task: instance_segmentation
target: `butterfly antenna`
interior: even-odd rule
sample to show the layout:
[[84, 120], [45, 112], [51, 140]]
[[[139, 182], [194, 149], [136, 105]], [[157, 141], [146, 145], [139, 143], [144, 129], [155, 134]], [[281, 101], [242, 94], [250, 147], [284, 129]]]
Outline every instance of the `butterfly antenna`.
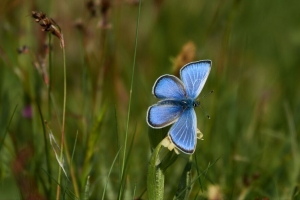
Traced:
[[215, 90], [211, 90], [210, 92], [206, 94], [199, 98], [201, 99], [208, 95], [213, 93], [214, 91]]
[[208, 119], [210, 119], [210, 117], [202, 107], [200, 104], [199, 106], [203, 112], [204, 112]]

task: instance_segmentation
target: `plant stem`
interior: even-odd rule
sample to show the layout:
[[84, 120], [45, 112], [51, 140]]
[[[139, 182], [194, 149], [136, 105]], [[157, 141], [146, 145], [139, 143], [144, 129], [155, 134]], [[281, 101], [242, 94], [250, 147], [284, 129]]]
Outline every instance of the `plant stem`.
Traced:
[[[64, 77], [63, 79], [64, 83], [64, 89], [63, 106], [63, 114], [62, 125], [61, 142], [60, 163], [61, 162], [62, 164], [63, 156], [64, 141], [65, 123], [65, 119], [66, 101], [66, 88], [67, 90], [66, 81], [66, 66], [65, 49], [63, 36], [62, 34], [62, 39], [61, 43], [63, 55], [63, 59]], [[61, 166], [59, 166], [58, 179], [57, 191], [56, 196], [56, 200], [59, 200], [61, 188], [60, 186], [61, 180], [61, 170], [62, 172]]]
[[49, 35], [49, 39], [48, 43], [49, 47], [49, 56], [48, 61], [49, 65], [48, 74], [48, 120], [52, 119], [51, 118], [51, 88], [52, 90], [51, 86], [51, 82], [53, 81], [51, 81], [52, 65], [52, 58], [51, 41], [51, 34], [47, 34]]

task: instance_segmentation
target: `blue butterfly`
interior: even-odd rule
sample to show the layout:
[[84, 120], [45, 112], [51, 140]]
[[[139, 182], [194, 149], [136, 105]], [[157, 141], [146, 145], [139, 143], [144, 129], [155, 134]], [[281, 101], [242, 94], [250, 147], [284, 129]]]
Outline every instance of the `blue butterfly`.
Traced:
[[207, 79], [210, 72], [212, 62], [209, 60], [203, 60], [199, 61], [193, 62], [187, 64], [181, 68], [180, 73], [181, 80], [175, 76], [166, 74], [157, 79], [152, 89], [152, 94], [160, 100], [158, 103], [153, 105], [148, 108], [146, 119], [147, 122], [150, 127], [157, 129], [165, 127], [174, 123], [168, 132], [168, 136], [176, 147], [184, 153], [191, 154], [195, 151], [197, 140], [197, 117], [194, 108], [200, 105], [199, 101], [195, 100], [200, 93]]

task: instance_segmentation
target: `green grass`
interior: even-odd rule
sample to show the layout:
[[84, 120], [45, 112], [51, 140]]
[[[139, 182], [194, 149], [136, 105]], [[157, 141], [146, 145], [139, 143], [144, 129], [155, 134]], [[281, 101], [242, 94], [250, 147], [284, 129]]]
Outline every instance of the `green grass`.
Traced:
[[[192, 41], [195, 46], [195, 55], [187, 53], [194, 60], [211, 59], [213, 64], [211, 72], [200, 96], [215, 91], [201, 100], [201, 105], [212, 119], [207, 119], [202, 109], [196, 109], [199, 128], [204, 135], [204, 140], [199, 141], [193, 158], [182, 155], [164, 171], [164, 199], [172, 199], [177, 192], [179, 183], [193, 186], [180, 191], [181, 196], [190, 194], [189, 199], [210, 199], [214, 188], [219, 188], [215, 194], [227, 199], [261, 199], [265, 197], [272, 199], [299, 199], [300, 175], [299, 136], [300, 130], [300, 67], [299, 51], [300, 43], [300, 18], [298, 2], [264, 1], [197, 1], [143, 1], [140, 16], [139, 36], [136, 37], [138, 6], [127, 2], [113, 1], [106, 17], [112, 28], [103, 30], [98, 23], [103, 17], [98, 6], [96, 16], [92, 17], [82, 1], [14, 1], [2, 0], [0, 9], [0, 199], [55, 199], [57, 192], [59, 166], [49, 139], [50, 129], [60, 146], [63, 115], [64, 87], [64, 62], [59, 41], [54, 35], [50, 38], [31, 17], [31, 10], [43, 11], [61, 27], [65, 40], [67, 93], [66, 98], [64, 165], [68, 178], [61, 172], [61, 199], [117, 199], [149, 198], [146, 190], [148, 168], [152, 150], [160, 139], [160, 135], [150, 143], [148, 135], [156, 133], [149, 131], [145, 120], [147, 108], [157, 101], [150, 92], [154, 83], [160, 75], [175, 73], [176, 59], [187, 42]], [[44, 66], [46, 73], [51, 65], [51, 94], [42, 75], [34, 66]], [[18, 54], [16, 49], [24, 45], [30, 49], [28, 53]], [[29, 118], [22, 114], [29, 105], [33, 114]], [[45, 52], [44, 44], [51, 42], [51, 54]], [[84, 29], [76, 28], [75, 23], [80, 18]], [[134, 72], [132, 77], [136, 39], [137, 43]], [[192, 160], [191, 171], [185, 165]], [[183, 174], [187, 174], [189, 179], [185, 180]]]

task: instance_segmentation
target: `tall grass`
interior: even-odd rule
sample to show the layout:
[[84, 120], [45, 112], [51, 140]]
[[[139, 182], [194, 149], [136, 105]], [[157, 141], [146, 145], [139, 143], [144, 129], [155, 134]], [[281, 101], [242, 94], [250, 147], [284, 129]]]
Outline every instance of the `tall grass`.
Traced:
[[[139, 198], [146, 199], [151, 196], [146, 190], [148, 169], [150, 158], [161, 138], [158, 133], [155, 140], [149, 141], [147, 125], [145, 121], [147, 108], [156, 101], [150, 91], [156, 79], [163, 74], [175, 74], [182, 64], [189, 60], [211, 59], [214, 64], [202, 94], [214, 90], [213, 94], [201, 99], [201, 104], [212, 119], [207, 118], [200, 109], [196, 109], [199, 128], [204, 135], [204, 141], [198, 141], [197, 149], [191, 158], [183, 155], [178, 156], [175, 162], [169, 157], [170, 164], [163, 172], [164, 179], [163, 198], [211, 199], [215, 198], [238, 199], [294, 199], [299, 198], [299, 138], [300, 122], [299, 60], [298, 51], [300, 42], [298, 2], [250, 1], [158, 1], [143, 1], [140, 15], [139, 37], [135, 36], [139, 9], [135, 1], [102, 1], [87, 8], [84, 1], [14, 1], [2, 0], [0, 9], [0, 199], [55, 199], [57, 186], [61, 186], [60, 199], [130, 199]], [[43, 11], [59, 25], [64, 32], [67, 69], [64, 79], [63, 59], [60, 45], [56, 38], [48, 36], [30, 16], [32, 10]], [[64, 166], [68, 179], [61, 173], [62, 181], [58, 179], [59, 168], [55, 153], [50, 145], [49, 130], [60, 145], [62, 128], [64, 94], [68, 96], [65, 105], [65, 144], [62, 155], [65, 159]], [[45, 73], [50, 71], [49, 76], [50, 86], [45, 83]], [[28, 50], [18, 53], [17, 48], [27, 45]], [[64, 93], [64, 80], [68, 87]], [[136, 64], [133, 71], [133, 55]], [[162, 146], [161, 151], [167, 150]]]

